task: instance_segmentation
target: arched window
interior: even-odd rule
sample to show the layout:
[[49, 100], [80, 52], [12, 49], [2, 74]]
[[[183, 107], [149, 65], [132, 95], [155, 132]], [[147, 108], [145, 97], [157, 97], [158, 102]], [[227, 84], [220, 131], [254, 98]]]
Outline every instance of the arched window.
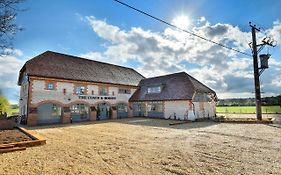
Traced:
[[87, 105], [83, 104], [75, 104], [71, 106], [70, 109], [71, 113], [72, 121], [81, 121], [88, 120], [89, 118], [89, 107]]

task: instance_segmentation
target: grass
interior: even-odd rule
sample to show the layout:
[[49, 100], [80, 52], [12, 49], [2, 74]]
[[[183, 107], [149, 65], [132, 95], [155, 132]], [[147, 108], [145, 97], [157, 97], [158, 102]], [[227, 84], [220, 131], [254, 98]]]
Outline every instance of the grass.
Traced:
[[[249, 113], [255, 113], [256, 111], [256, 107], [254, 106], [217, 106], [216, 108], [216, 112], [219, 113]], [[281, 113], [281, 106], [262, 106], [262, 113]]]
[[14, 113], [19, 113], [19, 108], [13, 108], [15, 109], [10, 109], [10, 111], [8, 113], [12, 115]]
[[19, 112], [19, 108], [10, 108], [7, 112], [8, 116], [12, 116], [12, 115], [20, 113]]

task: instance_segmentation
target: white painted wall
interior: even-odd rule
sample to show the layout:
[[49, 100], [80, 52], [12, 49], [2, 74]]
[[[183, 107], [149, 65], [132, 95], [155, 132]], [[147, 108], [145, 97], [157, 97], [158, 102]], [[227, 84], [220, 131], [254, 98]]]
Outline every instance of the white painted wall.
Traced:
[[210, 117], [210, 118], [215, 116], [215, 112], [216, 104], [215, 102], [193, 102], [195, 109], [195, 117], [198, 118], [206, 118]]
[[174, 116], [176, 116], [176, 119], [181, 120], [186, 120], [188, 116], [187, 117], [188, 109], [188, 101], [165, 101], [164, 104], [164, 117], [167, 119], [172, 118], [170, 119], [174, 119]]
[[[88, 85], [88, 94], [91, 95], [92, 95], [92, 91], [94, 91], [94, 95], [98, 95], [99, 91], [99, 90], [98, 86], [94, 85]], [[74, 85], [73, 84], [73, 86], [74, 86]]]
[[[64, 104], [67, 104], [78, 100], [80, 101], [84, 101], [91, 104], [94, 104], [98, 102], [108, 102], [111, 104], [115, 104], [119, 102], [128, 102], [128, 100], [135, 91], [137, 89], [131, 89], [131, 94], [118, 94], [118, 87], [109, 87], [109, 97], [112, 97], [112, 93], [114, 90], [114, 95], [116, 98], [116, 100], [106, 100], [90, 99], [82, 100], [84, 99], [79, 99], [78, 95], [74, 95], [73, 93], [75, 84], [71, 83], [61, 82], [57, 82], [57, 89], [55, 90], [46, 90], [45, 87], [45, 81], [43, 80], [34, 80], [32, 84], [32, 90], [33, 88], [32, 95], [31, 104], [35, 104], [48, 100], [53, 100], [58, 101]], [[88, 85], [87, 88], [88, 93], [87, 97], [92, 95], [92, 90], [94, 90], [94, 95], [99, 97], [98, 92], [99, 94], [98, 89], [99, 89], [98, 85]], [[66, 89], [66, 95], [63, 94], [63, 89]]]
[[[166, 119], [170, 118], [174, 119], [174, 114], [176, 117], [176, 119], [181, 120], [190, 120], [192, 121], [198, 118], [203, 118], [214, 117], [215, 115], [215, 106], [216, 106], [215, 102], [197, 102], [193, 102], [193, 105], [190, 100], [189, 102], [188, 100], [186, 101], [165, 101], [164, 106], [164, 115]], [[200, 103], [201, 103], [201, 107], [200, 108]], [[194, 114], [195, 112], [195, 116]]]

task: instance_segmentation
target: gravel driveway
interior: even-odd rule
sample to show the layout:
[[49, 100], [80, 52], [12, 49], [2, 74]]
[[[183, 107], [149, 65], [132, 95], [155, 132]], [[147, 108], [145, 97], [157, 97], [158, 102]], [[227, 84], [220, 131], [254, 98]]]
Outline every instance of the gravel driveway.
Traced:
[[4, 154], [0, 154], [0, 174], [6, 175], [25, 174], [128, 174], [225, 174], [281, 174], [281, 127], [269, 125], [257, 124], [233, 124], [209, 122], [198, 122], [169, 126], [170, 120], [164, 120], [140, 118], [134, 118], [132, 119], [127, 119], [98, 122], [67, 125], [61, 125], [40, 127], [32, 129], [47, 139], [47, 144], [42, 146], [28, 148], [24, 151], [10, 153]]

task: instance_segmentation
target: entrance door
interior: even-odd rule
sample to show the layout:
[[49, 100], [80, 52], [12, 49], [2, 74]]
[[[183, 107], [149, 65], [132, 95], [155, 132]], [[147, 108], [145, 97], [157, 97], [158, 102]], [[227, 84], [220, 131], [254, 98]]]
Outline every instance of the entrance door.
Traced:
[[37, 108], [38, 112], [38, 116], [37, 121], [38, 124], [47, 124], [60, 123], [61, 121], [62, 111], [61, 107], [55, 104], [42, 104]]
[[109, 106], [105, 103], [101, 103], [103, 104], [99, 104], [98, 107], [98, 118], [101, 120], [105, 120], [109, 118]]
[[117, 118], [127, 118], [128, 116], [128, 110], [127, 112], [128, 108], [127, 104], [121, 103], [117, 105]]

